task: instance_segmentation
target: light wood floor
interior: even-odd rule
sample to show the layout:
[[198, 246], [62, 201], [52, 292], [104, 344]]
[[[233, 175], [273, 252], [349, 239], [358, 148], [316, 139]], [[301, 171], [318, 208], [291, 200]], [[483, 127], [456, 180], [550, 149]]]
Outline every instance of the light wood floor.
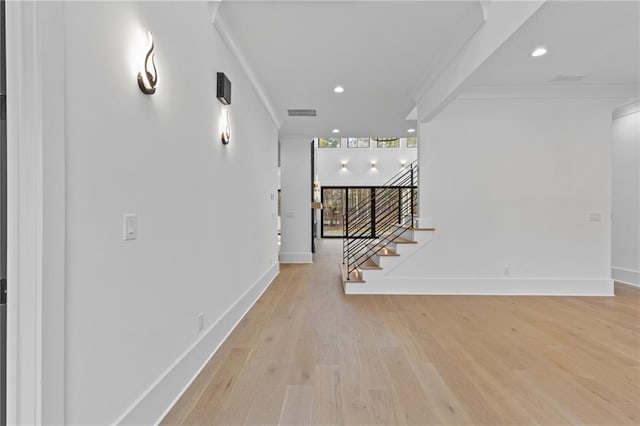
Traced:
[[640, 424], [640, 290], [617, 285], [615, 298], [585, 297], [375, 296], [344, 296], [341, 290], [335, 242], [324, 241], [313, 265], [282, 265], [279, 277], [256, 304], [164, 420], [164, 424], [320, 424], [324, 425], [393, 424], [479, 424], [491, 425], [524, 424], [590, 424], [607, 425]]

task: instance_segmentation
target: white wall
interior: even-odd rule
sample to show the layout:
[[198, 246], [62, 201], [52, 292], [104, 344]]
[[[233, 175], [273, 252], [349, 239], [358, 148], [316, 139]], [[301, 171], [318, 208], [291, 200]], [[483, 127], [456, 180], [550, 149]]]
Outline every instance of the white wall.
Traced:
[[310, 144], [313, 138], [300, 136], [302, 137], [284, 137], [280, 138], [281, 146], [281, 183], [282, 211], [280, 261], [284, 263], [312, 263], [311, 242], [311, 149]]
[[[212, 26], [206, 2], [70, 2], [65, 4], [66, 31], [65, 50], [65, 98], [59, 101], [66, 109], [67, 215], [66, 354], [66, 422], [72, 424], [104, 424], [116, 422], [147, 424], [157, 420], [277, 272], [276, 220], [276, 156], [277, 130], [242, 70]], [[158, 73], [158, 92], [152, 96], [143, 95], [136, 85], [137, 64], [141, 63], [147, 28], [153, 32]], [[224, 71], [232, 82], [231, 143], [226, 147], [220, 143], [222, 107], [215, 95], [215, 72]], [[138, 214], [138, 240], [123, 242], [123, 213]], [[204, 331], [199, 333], [197, 315], [204, 313]]]
[[[459, 279], [467, 281], [451, 292], [487, 293], [576, 293], [611, 294], [610, 266], [611, 208], [611, 113], [615, 100], [490, 99], [486, 100], [457, 100], [430, 123], [421, 125], [420, 173], [421, 177], [420, 198], [422, 223], [432, 221], [436, 231], [431, 242], [394, 272], [395, 276], [415, 279], [439, 277], [446, 292], [449, 280]], [[589, 222], [590, 213], [600, 214], [601, 222]]]
[[613, 194], [612, 277], [619, 281], [640, 286], [640, 101], [615, 110], [613, 126], [614, 135], [612, 180]]
[[[377, 186], [383, 184], [400, 171], [403, 162], [407, 165], [417, 159], [417, 148], [406, 148], [403, 141], [401, 148], [348, 148], [344, 145], [340, 148], [318, 148], [316, 154], [317, 173], [321, 186]], [[376, 162], [376, 168], [371, 167], [372, 160]], [[342, 168], [342, 162], [346, 162], [346, 167]]]

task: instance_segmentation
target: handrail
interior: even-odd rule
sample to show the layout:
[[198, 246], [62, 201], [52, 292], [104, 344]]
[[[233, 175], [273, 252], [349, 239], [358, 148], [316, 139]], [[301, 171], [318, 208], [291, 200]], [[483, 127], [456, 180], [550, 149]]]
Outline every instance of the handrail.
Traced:
[[[369, 197], [350, 207], [343, 216], [343, 262], [347, 269], [347, 280], [351, 273], [374, 254], [372, 245], [375, 241], [375, 247], [383, 248], [387, 246], [414, 226], [414, 214], [417, 209], [415, 195], [418, 179], [418, 166], [416, 160], [388, 180], [383, 186], [372, 189]], [[410, 228], [403, 227], [403, 221], [408, 215], [411, 219]]]

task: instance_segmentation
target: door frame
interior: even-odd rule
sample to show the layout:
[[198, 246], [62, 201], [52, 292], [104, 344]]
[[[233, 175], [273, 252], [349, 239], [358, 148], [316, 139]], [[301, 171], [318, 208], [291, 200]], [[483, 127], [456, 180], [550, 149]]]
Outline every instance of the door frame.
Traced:
[[65, 332], [66, 196], [65, 133], [64, 4], [49, 2], [6, 2], [7, 58], [7, 212], [8, 234], [7, 278], [11, 288], [8, 293], [7, 368], [7, 424], [64, 424]]

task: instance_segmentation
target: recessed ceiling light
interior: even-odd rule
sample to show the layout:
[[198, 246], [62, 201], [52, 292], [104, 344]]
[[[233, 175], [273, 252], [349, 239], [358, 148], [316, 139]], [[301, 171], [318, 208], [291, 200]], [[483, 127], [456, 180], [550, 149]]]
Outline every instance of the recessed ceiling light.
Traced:
[[416, 130], [413, 128], [411, 128], [407, 130], [409, 134], [410, 133], [414, 133]]
[[340, 130], [338, 129], [333, 129], [332, 132], [333, 133], [335, 134], [340, 132]]
[[341, 86], [339, 85], [335, 87], [334, 90], [335, 93], [342, 93], [344, 92], [344, 88]]
[[539, 57], [544, 55], [547, 53], [547, 49], [544, 47], [537, 47], [531, 52], [531, 56], [534, 57]]

